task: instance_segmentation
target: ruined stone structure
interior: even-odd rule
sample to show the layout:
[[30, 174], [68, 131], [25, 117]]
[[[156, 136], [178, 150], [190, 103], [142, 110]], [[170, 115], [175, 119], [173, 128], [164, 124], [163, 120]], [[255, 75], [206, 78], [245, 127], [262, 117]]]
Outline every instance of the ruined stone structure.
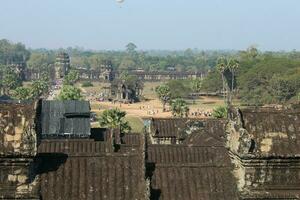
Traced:
[[47, 71], [45, 71], [41, 69], [28, 69], [27, 67], [24, 73], [25, 74], [24, 76], [24, 80], [29, 81], [37, 80], [41, 78], [42, 78], [45, 73], [49, 74], [50, 81], [51, 80], [55, 80], [55, 78], [56, 74], [54, 65], [50, 64], [52, 65], [49, 65], [47, 69], [49, 70]]
[[135, 102], [138, 97], [141, 93], [141, 90], [137, 85], [134, 89], [129, 87], [126, 83], [121, 81], [121, 82], [118, 83], [117, 90], [114, 92], [117, 93], [113, 96], [115, 96], [117, 101], [122, 102], [128, 103]]
[[[164, 71], [158, 72], [132, 71], [128, 72], [132, 75], [136, 75], [139, 79], [140, 80], [152, 82], [162, 81], [175, 80], [192, 79], [199, 78], [203, 78], [207, 75], [206, 74], [205, 72], [174, 72], [176, 71], [162, 72]], [[77, 69], [80, 73], [80, 79], [83, 80], [108, 81], [111, 81], [115, 79], [118, 79], [121, 73], [120, 71], [115, 71], [108, 65], [104, 65], [98, 70]]]
[[237, 180], [239, 190], [241, 194], [241, 199], [280, 199], [284, 200], [291, 199], [291, 200], [300, 199], [300, 108], [281, 109], [269, 108], [247, 108], [245, 109], [232, 109], [231, 114], [231, 118], [227, 126], [227, 132], [228, 136], [227, 145], [233, 162], [235, 166], [234, 173]]
[[[206, 72], [172, 72], [174, 71], [168, 72], [156, 72], [132, 71], [129, 73], [135, 75], [141, 80], [151, 82], [155, 82], [173, 80], [179, 80], [188, 79], [203, 78], [206, 76]], [[107, 64], [103, 64], [98, 70], [93, 69], [75, 68], [79, 73], [80, 80], [98, 81], [105, 82], [109, 82], [114, 80], [118, 78], [121, 72], [113, 70], [111, 65]], [[40, 77], [42, 72], [36, 70], [26, 69], [24, 73], [25, 73], [25, 80], [34, 80]], [[65, 75], [61, 72], [65, 71], [60, 67], [55, 68], [56, 77], [62, 77]]]
[[[144, 142], [142, 134], [128, 134], [120, 139], [116, 144], [112, 140], [120, 135], [120, 133], [115, 133], [111, 136], [112, 131], [103, 129], [89, 129], [89, 138], [83, 138], [74, 131], [73, 137], [62, 138], [60, 135], [49, 137], [42, 137], [42, 135], [48, 135], [49, 130], [60, 128], [61, 126], [56, 127], [53, 117], [46, 117], [52, 115], [56, 116], [51, 109], [56, 106], [57, 102], [52, 105], [48, 101], [35, 104], [28, 104], [0, 103], [0, 199], [20, 199], [27, 200], [42, 199], [49, 200], [56, 199], [60, 200], [95, 199], [115, 199], [134, 200], [147, 199], [147, 186], [144, 177], [145, 173], [144, 160]], [[60, 105], [65, 107], [62, 112], [66, 118], [72, 118], [76, 115], [80, 119], [84, 113], [80, 113], [81, 106], [86, 102], [65, 102]], [[84, 133], [88, 127], [84, 126], [80, 128]], [[79, 128], [81, 124], [77, 124], [74, 128]]]
[[156, 82], [172, 80], [179, 80], [190, 79], [203, 78], [206, 76], [206, 72], [202, 71], [203, 72], [186, 72], [168, 71], [151, 71], [147, 72], [143, 71], [133, 71], [131, 73], [137, 76], [141, 80], [145, 81]]
[[69, 116], [71, 120], [77, 115], [80, 120], [86, 117], [86, 110], [75, 110], [85, 102], [73, 102], [61, 104], [64, 115], [46, 114], [43, 112], [52, 112], [49, 102], [40, 102], [36, 104], [24, 104], [0, 103], [0, 199], [37, 199], [80, 200], [91, 199], [160, 200], [291, 200], [300, 199], [300, 155], [299, 150], [300, 120], [300, 108], [281, 109], [267, 108], [259, 108], [231, 109], [229, 120], [205, 119], [201, 120], [189, 119], [151, 119], [147, 121], [148, 127], [146, 135], [134, 133], [123, 135], [117, 130], [91, 129], [87, 126], [72, 126], [76, 129], [81, 129], [88, 137], [82, 138], [78, 131], [71, 132], [74, 137], [65, 137], [55, 134], [50, 137], [42, 137], [43, 134], [48, 134], [49, 130], [65, 130], [63, 124], [50, 123], [53, 119], [47, 116], [57, 116], [66, 120]]
[[63, 52], [62, 52], [57, 55], [55, 63], [55, 77], [56, 79], [60, 79], [67, 75], [70, 69], [70, 59], [68, 54]]
[[[138, 78], [140, 80], [152, 82], [174, 80], [191, 79], [200, 78], [204, 78], [208, 72], [201, 71], [195, 72], [187, 72], [165, 71], [151, 71], [147, 72], [142, 70], [133, 70], [129, 72], [132, 75], [136, 75]], [[113, 70], [111, 61], [108, 60], [103, 62], [100, 66], [96, 66], [96, 69], [90, 69], [82, 68], [78, 66], [74, 66], [74, 70], [78, 71], [80, 80], [98, 81], [105, 82], [110, 82], [114, 80], [119, 78], [122, 72], [122, 71]], [[49, 65], [51, 79], [61, 79], [67, 74], [70, 69], [70, 56], [66, 53], [59, 53], [56, 58], [55, 65]], [[30, 81], [31, 80], [35, 80], [41, 77], [43, 72], [35, 69], [24, 69], [23, 72], [24, 76], [24, 80]]]
[[147, 126], [147, 130], [149, 134], [149, 138], [152, 144], [183, 144], [187, 137], [194, 132], [199, 130], [205, 127], [211, 131], [211, 132], [223, 130], [225, 124], [225, 120], [219, 120], [209, 119], [205, 120], [205, 122], [198, 119], [190, 118], [151, 118], [147, 120], [149, 125]]
[[34, 169], [34, 159], [37, 153], [36, 122], [35, 124], [36, 112], [35, 105], [31, 104], [22, 104], [24, 105], [6, 103], [2, 103], [0, 106], [0, 199], [39, 199], [38, 190], [38, 186], [39, 180], [37, 175], [33, 173]]
[[113, 70], [111, 61], [104, 61], [99, 67], [98, 65], [98, 70], [92, 69], [79, 68], [75, 68], [79, 73], [79, 78], [82, 80], [98, 81], [105, 82], [110, 82], [114, 80], [115, 78], [115, 73]]
[[[26, 71], [26, 63], [24, 62], [20, 62], [22, 63], [16, 63], [8, 65], [8, 67], [12, 69], [15, 73], [16, 71], [16, 73], [21, 80], [24, 80], [25, 79]], [[0, 72], [0, 79], [2, 79], [3, 75], [1, 71]]]

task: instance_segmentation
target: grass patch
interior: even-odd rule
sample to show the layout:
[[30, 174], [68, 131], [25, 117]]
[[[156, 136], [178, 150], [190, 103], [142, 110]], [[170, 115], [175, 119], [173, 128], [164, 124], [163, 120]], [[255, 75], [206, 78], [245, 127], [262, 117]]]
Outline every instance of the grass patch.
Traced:
[[132, 129], [132, 132], [135, 133], [141, 133], [143, 131], [144, 127], [144, 125], [142, 119], [138, 117], [132, 116], [126, 116], [126, 118], [125, 118], [129, 123]]

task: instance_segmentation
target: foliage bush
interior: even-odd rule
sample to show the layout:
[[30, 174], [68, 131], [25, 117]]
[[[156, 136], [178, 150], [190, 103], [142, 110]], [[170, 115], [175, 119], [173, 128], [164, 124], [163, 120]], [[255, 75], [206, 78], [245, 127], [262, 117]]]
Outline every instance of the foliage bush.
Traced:
[[94, 85], [89, 81], [85, 81], [80, 85], [83, 87], [91, 87]]
[[180, 98], [173, 100], [171, 103], [171, 107], [172, 115], [175, 117], [188, 117], [189, 109], [188, 104], [187, 106], [187, 102], [182, 99], [178, 99]]
[[81, 100], [82, 98], [81, 94], [81, 90], [80, 89], [73, 86], [68, 85], [64, 85], [59, 95], [58, 94], [58, 99], [61, 100]]
[[218, 107], [214, 109], [213, 108], [212, 116], [215, 118], [226, 118], [227, 116], [227, 108], [224, 106], [220, 106]]

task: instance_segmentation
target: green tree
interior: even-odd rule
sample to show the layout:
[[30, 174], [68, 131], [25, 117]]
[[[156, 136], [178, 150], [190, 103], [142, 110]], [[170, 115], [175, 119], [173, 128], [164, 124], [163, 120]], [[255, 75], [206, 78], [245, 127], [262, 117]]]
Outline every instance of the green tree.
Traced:
[[207, 76], [203, 79], [202, 83], [202, 87], [201, 87], [203, 91], [208, 92], [217, 92], [222, 91], [222, 80], [220, 76], [219, 75], [218, 71], [215, 69], [211, 71], [210, 71]]
[[95, 54], [93, 55], [88, 58], [89, 67], [90, 65], [91, 69], [98, 70], [102, 67], [101, 66], [103, 63], [105, 59], [105, 56], [104, 56], [100, 54]]
[[198, 78], [193, 80], [192, 81], [192, 88], [193, 92], [195, 92], [199, 93], [201, 90], [202, 84], [202, 80]]
[[0, 40], [0, 64], [6, 65], [10, 64], [21, 63], [25, 63], [28, 59], [30, 55], [30, 53], [23, 44], [19, 43], [14, 44], [9, 41], [5, 39], [1, 39], [3, 40]]
[[166, 110], [165, 105], [166, 107], [166, 105], [170, 100], [171, 96], [170, 96], [171, 94], [169, 86], [168, 86], [164, 84], [162, 85], [161, 85], [157, 87], [156, 88], [155, 90], [159, 98], [162, 102], [163, 106], [163, 112], [167, 111]]
[[172, 115], [175, 117], [188, 117], [189, 110], [189, 106], [188, 108], [187, 102], [182, 99], [178, 99], [180, 98], [173, 100], [171, 103], [171, 107]]
[[225, 80], [225, 72], [227, 69], [227, 61], [224, 57], [220, 57], [219, 59], [218, 57], [217, 66], [218, 67], [216, 67], [219, 72], [221, 73], [222, 79], [222, 87], [223, 85], [222, 93], [225, 93], [225, 89], [226, 85]]
[[10, 91], [13, 90], [22, 85], [22, 82], [18, 74], [12, 69], [8, 66], [4, 66], [1, 71], [0, 73], [2, 73], [2, 79], [0, 80], [4, 96], [5, 95], [9, 95]]
[[228, 59], [224, 57], [220, 57], [217, 62], [217, 68], [220, 73], [221, 73], [223, 85], [223, 93], [227, 94], [226, 95], [226, 104], [229, 105], [232, 103], [232, 95], [234, 87], [235, 75], [235, 73], [239, 66], [239, 62], [236, 59], [232, 58]]
[[227, 116], [227, 108], [223, 106], [220, 106], [216, 108], [214, 110], [213, 108], [212, 116], [215, 118], [226, 118]]
[[32, 98], [31, 89], [29, 88], [23, 87], [20, 87], [16, 88], [13, 92], [13, 96], [15, 99], [22, 100], [28, 100]]
[[100, 116], [99, 122], [101, 127], [103, 127], [113, 129], [120, 128], [121, 133], [127, 133], [131, 131], [131, 128], [128, 122], [128, 121], [125, 120], [126, 112], [124, 111], [119, 110], [118, 108], [113, 108], [115, 109], [104, 110]]
[[167, 85], [170, 89], [170, 97], [171, 99], [182, 98], [188, 98], [189, 95], [192, 91], [191, 85], [191, 81], [189, 80], [171, 80], [169, 81], [168, 81]]
[[276, 100], [276, 102], [280, 102], [283, 103], [295, 96], [297, 92], [297, 85], [292, 81], [285, 78], [281, 77], [278, 75], [274, 75], [270, 81], [270, 90], [272, 95]]
[[133, 58], [127, 56], [122, 59], [120, 64], [119, 67], [120, 70], [132, 70], [136, 68], [136, 63], [133, 59]]
[[231, 58], [233, 59], [230, 59], [228, 65], [228, 69], [231, 73], [231, 78], [230, 76], [231, 82], [230, 92], [229, 96], [230, 94], [229, 101], [231, 105], [232, 102], [233, 94], [235, 86], [234, 87], [236, 72], [238, 70], [239, 66], [239, 62], [235, 59]]
[[28, 61], [27, 62], [27, 66], [32, 69], [41, 70], [48, 70], [50, 64], [54, 64], [55, 60], [55, 58], [54, 54], [44, 53], [39, 53], [35, 52], [33, 53], [32, 53]]
[[58, 94], [58, 99], [61, 100], [81, 100], [82, 98], [81, 91], [80, 89], [73, 86], [68, 85], [64, 85], [62, 88], [62, 89], [59, 95]]
[[131, 42], [126, 45], [126, 50], [130, 55], [134, 54], [137, 47], [134, 43]]
[[79, 79], [79, 75], [78, 71], [72, 70], [64, 77], [63, 84], [66, 85], [72, 85], [78, 81]]
[[34, 97], [34, 99], [39, 97], [48, 92], [49, 87], [49, 83], [47, 78], [41, 78], [43, 79], [36, 80], [32, 83], [31, 88], [31, 93], [33, 99]]

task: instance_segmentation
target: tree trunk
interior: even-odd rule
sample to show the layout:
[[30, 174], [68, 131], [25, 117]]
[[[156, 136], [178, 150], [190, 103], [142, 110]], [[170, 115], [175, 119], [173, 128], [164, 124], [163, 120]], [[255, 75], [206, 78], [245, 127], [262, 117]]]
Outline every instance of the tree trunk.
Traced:
[[234, 71], [232, 71], [232, 75], [231, 88], [230, 101], [230, 105], [232, 103], [233, 97], [234, 83]]
[[225, 88], [225, 83], [224, 76], [224, 72], [222, 72], [222, 79], [223, 89], [222, 90], [224, 102], [226, 103], [226, 99]]
[[163, 112], [167, 111], [166, 110], [165, 105], [166, 107], [166, 102], [163, 102]]

